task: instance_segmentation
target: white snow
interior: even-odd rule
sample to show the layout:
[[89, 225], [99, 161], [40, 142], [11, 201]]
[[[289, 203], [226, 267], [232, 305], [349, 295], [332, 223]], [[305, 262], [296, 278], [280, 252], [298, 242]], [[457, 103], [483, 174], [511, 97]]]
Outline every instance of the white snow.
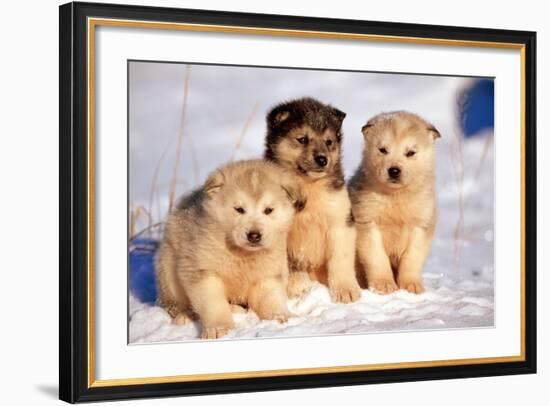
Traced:
[[[295, 316], [283, 324], [273, 321], [260, 320], [252, 311], [242, 314], [233, 314], [236, 326], [225, 338], [261, 338], [356, 333], [365, 333], [412, 330], [474, 327], [489, 326], [493, 324], [493, 285], [487, 281], [455, 281], [442, 275], [427, 273], [425, 277], [427, 292], [419, 295], [412, 294], [405, 291], [398, 291], [389, 295], [379, 295], [364, 289], [360, 300], [352, 304], [337, 304], [331, 302], [327, 288], [316, 282], [309, 294], [303, 298], [289, 300], [289, 308]], [[159, 307], [143, 304], [131, 296], [130, 303], [130, 342], [135, 344], [152, 342], [197, 339], [200, 334], [200, 323], [194, 322], [181, 327], [172, 324], [167, 313]]]
[[[263, 147], [264, 113], [274, 102], [306, 94], [333, 103], [348, 113], [344, 126], [344, 169], [349, 178], [359, 161], [363, 142], [359, 129], [368, 117], [381, 111], [408, 109], [432, 121], [443, 136], [437, 143], [436, 171], [439, 220], [431, 252], [424, 269], [425, 294], [416, 295], [403, 291], [384, 296], [364, 290], [358, 303], [333, 304], [324, 285], [316, 284], [306, 297], [289, 301], [289, 308], [295, 316], [285, 323], [261, 320], [252, 312], [233, 315], [237, 326], [226, 338], [280, 337], [438, 329], [492, 327], [494, 323], [494, 272], [493, 262], [494, 190], [493, 145], [485, 142], [492, 134], [457, 142], [455, 99], [457, 92], [471, 80], [460, 78], [332, 72], [272, 71], [230, 69], [230, 90], [215, 85], [224, 75], [222, 67], [192, 67], [188, 134], [192, 136], [201, 171], [198, 178], [194, 180], [191, 159], [183, 152], [182, 171], [186, 176], [178, 193], [191, 189], [212, 169], [228, 159], [235, 138], [215, 134], [239, 134], [242, 124], [256, 102], [261, 104], [236, 158], [260, 157]], [[151, 177], [162, 149], [177, 132], [184, 65], [141, 64], [132, 67], [131, 92], [133, 110], [130, 116], [130, 201], [137, 205], [147, 206]], [[198, 339], [201, 325], [197, 322], [182, 326], [171, 325], [169, 316], [160, 307], [141, 303], [130, 294], [129, 313], [129, 342], [133, 344]], [[168, 160], [159, 173], [160, 212], [164, 212], [172, 164]], [[244, 91], [247, 83], [254, 83], [260, 88], [269, 87], [269, 91]], [[164, 120], [151, 119], [150, 109], [158, 110]], [[219, 109], [203, 109], [211, 101], [219, 104]], [[152, 98], [152, 92], [171, 96]]]

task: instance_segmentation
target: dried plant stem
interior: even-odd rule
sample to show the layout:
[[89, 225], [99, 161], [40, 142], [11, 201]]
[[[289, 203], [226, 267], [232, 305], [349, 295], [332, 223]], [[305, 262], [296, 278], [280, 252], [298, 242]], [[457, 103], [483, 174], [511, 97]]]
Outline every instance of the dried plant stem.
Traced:
[[183, 139], [185, 119], [189, 89], [190, 66], [186, 66], [185, 76], [184, 83], [184, 93], [181, 117], [180, 125], [177, 142], [176, 151], [176, 157], [174, 165], [174, 169], [171, 184], [169, 196], [169, 213], [172, 209], [175, 199], [178, 174], [180, 161], [181, 161], [181, 147]]
[[[181, 178], [177, 180], [177, 186], [183, 186], [181, 187], [185, 190], [189, 188], [189, 186], [188, 182], [184, 179], [181, 179]], [[171, 186], [171, 182], [159, 182], [157, 186], [160, 188], [163, 188]]]
[[460, 136], [456, 137], [457, 141], [455, 148], [454, 162], [456, 182], [457, 184], [457, 194], [458, 208], [459, 214], [457, 223], [455, 229], [454, 236], [455, 240], [459, 240], [462, 232], [464, 221], [464, 173], [463, 150], [463, 144]]
[[192, 161], [193, 175], [195, 183], [196, 185], [197, 183], [198, 185], [200, 176], [199, 171], [199, 167], [198, 163], [196, 150], [191, 134], [188, 134], [187, 140], [188, 140], [191, 157]]
[[141, 230], [130, 238], [130, 241], [133, 241], [142, 235], [146, 232], [147, 232], [154, 228], [162, 226], [165, 223], [161, 222], [159, 222], [154, 224], [153, 224]]
[[473, 240], [475, 236], [476, 233], [483, 233], [489, 228], [493, 226], [489, 223], [486, 224], [478, 225], [474, 227], [469, 228], [467, 232], [466, 230], [461, 236], [462, 240]]
[[137, 221], [136, 216], [136, 214], [133, 209], [130, 209], [130, 228], [129, 232], [130, 238], [131, 239], [135, 232], [135, 226]]
[[135, 229], [139, 219], [142, 215], [145, 215], [148, 219], [148, 223], [152, 222], [151, 221], [151, 214], [142, 206], [137, 206], [130, 209], [130, 239], [136, 238], [135, 237]]
[[[470, 230], [469, 233], [465, 231], [465, 212], [468, 205], [464, 193], [464, 178], [465, 174], [464, 155], [464, 135], [461, 128], [460, 117], [465, 120], [466, 95], [461, 93], [457, 99], [457, 121], [456, 125], [457, 129], [451, 148], [451, 161], [453, 165], [457, 189], [458, 217], [454, 232], [455, 248], [455, 263], [458, 270], [460, 265], [461, 245], [462, 241], [473, 238], [473, 235], [476, 230]], [[487, 136], [474, 174], [474, 181], [478, 182], [488, 153], [493, 142], [493, 136]]]
[[256, 102], [250, 114], [244, 124], [240, 134], [238, 138], [232, 153], [229, 161], [233, 161], [235, 157], [236, 154], [240, 148], [243, 140], [254, 117], [257, 111], [259, 104], [260, 103]]
[[[170, 140], [163, 151], [159, 159], [156, 164], [151, 182], [149, 194], [148, 211], [152, 214], [154, 200], [155, 198], [155, 191], [157, 194], [157, 200], [158, 198], [158, 184], [157, 186], [158, 178], [158, 174], [162, 163], [166, 155], [169, 150], [173, 140]], [[152, 217], [149, 222], [150, 227], [152, 223]], [[160, 210], [157, 214], [160, 220]], [[158, 200], [157, 203], [158, 205]]]
[[480, 157], [478, 166], [475, 173], [475, 177], [476, 181], [480, 177], [483, 166], [484, 163], [489, 150], [492, 145], [494, 139], [494, 135], [488, 135], [486, 138], [481, 155]]
[[458, 270], [460, 265], [461, 247], [461, 241], [463, 232], [465, 212], [464, 208], [464, 168], [463, 145], [463, 134], [460, 123], [460, 117], [464, 116], [465, 106], [465, 94], [460, 94], [457, 100], [457, 113], [456, 128], [452, 144], [451, 145], [451, 160], [457, 188], [458, 217], [454, 232], [455, 252], [455, 262], [456, 270]]
[[460, 264], [461, 250], [461, 245], [463, 238], [463, 232], [465, 216], [464, 203], [464, 196], [463, 191], [464, 181], [463, 167], [457, 171], [457, 192], [458, 214], [458, 218], [456, 223], [454, 232], [455, 250], [455, 263], [458, 270]]
[[161, 212], [160, 197], [160, 193], [158, 185], [157, 184], [155, 191], [156, 208], [157, 218], [160, 220], [162, 216]]

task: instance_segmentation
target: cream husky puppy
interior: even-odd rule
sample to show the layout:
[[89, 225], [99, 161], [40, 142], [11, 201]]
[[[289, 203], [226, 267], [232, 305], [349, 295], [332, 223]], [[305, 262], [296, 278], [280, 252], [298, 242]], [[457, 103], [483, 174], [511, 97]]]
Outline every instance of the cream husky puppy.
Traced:
[[440, 137], [439, 132], [430, 124], [418, 116], [404, 111], [376, 115], [362, 128], [365, 144], [362, 162], [350, 182], [350, 192], [357, 229], [357, 246], [358, 268], [363, 271], [369, 289], [379, 293], [390, 293], [400, 288], [415, 293], [423, 292], [422, 269], [430, 249], [436, 223], [437, 214], [434, 190], [434, 140]]
[[175, 210], [169, 215], [164, 236], [157, 258], [157, 274], [160, 303], [173, 318], [176, 324], [183, 324], [196, 315], [202, 321], [202, 338], [218, 338], [226, 334], [234, 325], [231, 312], [232, 304], [247, 306], [258, 314], [259, 318], [285, 321], [289, 316], [286, 291], [288, 276], [287, 253], [287, 234], [294, 216], [294, 205], [299, 199], [299, 190], [289, 181], [289, 177], [275, 165], [259, 160], [233, 163], [219, 169], [211, 174], [202, 188], [183, 198]]
[[288, 249], [290, 272], [288, 293], [293, 298], [310, 289], [311, 280], [316, 280], [328, 286], [333, 301], [348, 303], [360, 299], [361, 292], [355, 276], [355, 243], [356, 233], [351, 212], [351, 205], [344, 179], [341, 162], [342, 124], [345, 113], [332, 106], [320, 102], [311, 98], [304, 98], [282, 103], [272, 109], [268, 114], [265, 158], [292, 172], [300, 182], [307, 202], [304, 209], [296, 215], [289, 234]]

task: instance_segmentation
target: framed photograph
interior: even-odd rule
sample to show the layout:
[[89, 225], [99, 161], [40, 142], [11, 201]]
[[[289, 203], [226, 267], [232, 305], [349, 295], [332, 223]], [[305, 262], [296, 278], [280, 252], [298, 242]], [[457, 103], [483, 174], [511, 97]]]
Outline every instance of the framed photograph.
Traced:
[[536, 103], [535, 86], [536, 34], [532, 32], [70, 2], [60, 7], [60, 398], [68, 402], [257, 391], [531, 373], [536, 372]]

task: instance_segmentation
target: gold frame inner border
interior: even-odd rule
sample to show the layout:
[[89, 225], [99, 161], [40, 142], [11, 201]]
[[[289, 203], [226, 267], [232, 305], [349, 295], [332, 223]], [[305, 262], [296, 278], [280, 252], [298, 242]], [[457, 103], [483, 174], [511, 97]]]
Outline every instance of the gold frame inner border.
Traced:
[[[525, 361], [525, 128], [525, 45], [517, 43], [493, 42], [462, 40], [349, 33], [234, 26], [161, 22], [103, 18], [88, 18], [87, 29], [88, 115], [88, 267], [87, 271], [88, 301], [88, 388], [201, 381], [318, 374], [415, 368], [498, 363]], [[95, 142], [95, 29], [99, 26], [139, 28], [254, 35], [346, 40], [441, 46], [450, 46], [505, 49], [520, 50], [521, 110], [520, 114], [521, 132], [521, 220], [520, 321], [521, 349], [519, 355], [511, 356], [409, 362], [308, 368], [268, 370], [152, 377], [95, 380], [94, 305], [94, 235], [95, 152], [94, 148]]]

